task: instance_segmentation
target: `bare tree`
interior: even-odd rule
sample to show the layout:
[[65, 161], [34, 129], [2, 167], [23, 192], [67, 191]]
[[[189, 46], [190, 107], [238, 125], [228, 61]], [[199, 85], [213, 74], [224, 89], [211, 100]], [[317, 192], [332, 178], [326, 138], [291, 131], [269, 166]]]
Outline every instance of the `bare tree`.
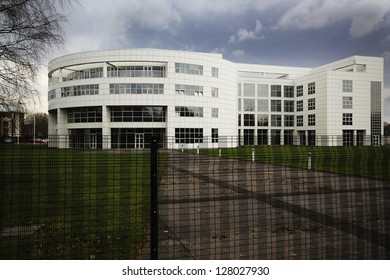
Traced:
[[[32, 113], [27, 115], [25, 119], [24, 136], [35, 137], [35, 136], [40, 137], [47, 137], [48, 135], [48, 115], [45, 113]], [[34, 128], [35, 125], [35, 130]]]
[[9, 111], [13, 111], [38, 94], [33, 85], [36, 80], [40, 65], [48, 52], [54, 47], [63, 45], [64, 39], [62, 25], [66, 20], [66, 16], [60, 13], [60, 9], [77, 1], [78, 0], [1, 0], [0, 5], [0, 107]]

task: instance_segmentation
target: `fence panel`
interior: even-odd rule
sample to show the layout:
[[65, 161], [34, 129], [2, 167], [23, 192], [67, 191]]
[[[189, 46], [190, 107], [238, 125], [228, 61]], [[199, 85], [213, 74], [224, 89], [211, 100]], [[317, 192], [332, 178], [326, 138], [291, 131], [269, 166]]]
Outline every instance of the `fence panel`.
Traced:
[[[199, 143], [176, 143], [176, 139], [160, 139], [157, 167], [158, 235], [158, 259], [388, 259], [390, 255], [390, 146], [311, 147], [307, 146], [251, 146], [228, 148], [226, 143], [219, 143], [213, 139]], [[56, 144], [66, 149], [52, 149], [46, 145], [0, 144], [0, 259], [151, 259], [149, 234], [152, 227], [150, 216], [151, 174], [151, 155], [146, 142], [143, 149], [104, 149], [104, 144], [92, 149], [90, 144], [79, 148], [71, 148], [58, 137]], [[230, 137], [227, 143], [239, 143], [238, 139]], [[112, 141], [103, 137], [103, 144]]]
[[13, 145], [0, 145], [1, 160], [0, 173], [0, 259], [135, 259], [144, 242], [149, 221], [149, 174], [150, 154], [148, 150], [102, 150], [80, 149], [51, 149], [43, 145]]
[[388, 259], [390, 255], [389, 217], [390, 213], [389, 147], [333, 147], [253, 146], [227, 149], [186, 149], [170, 150], [167, 164], [159, 185], [159, 259]]

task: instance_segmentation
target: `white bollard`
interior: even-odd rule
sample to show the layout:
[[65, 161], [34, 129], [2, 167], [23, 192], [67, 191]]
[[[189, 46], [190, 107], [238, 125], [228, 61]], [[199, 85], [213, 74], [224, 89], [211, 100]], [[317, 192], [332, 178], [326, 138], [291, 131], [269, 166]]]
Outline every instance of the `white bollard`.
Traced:
[[308, 152], [308, 170], [311, 170], [312, 161], [311, 156], [311, 152]]
[[223, 156], [222, 155], [221, 149], [219, 149], [219, 157]]
[[255, 151], [252, 147], [252, 162], [256, 161], [255, 160]]
[[197, 146], [197, 155], [199, 155], [199, 146]]

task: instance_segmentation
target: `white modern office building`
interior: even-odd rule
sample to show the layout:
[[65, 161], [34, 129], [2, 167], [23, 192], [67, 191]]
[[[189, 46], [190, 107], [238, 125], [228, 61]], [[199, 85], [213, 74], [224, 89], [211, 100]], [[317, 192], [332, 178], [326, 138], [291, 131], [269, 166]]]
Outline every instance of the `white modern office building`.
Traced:
[[77, 147], [92, 148], [147, 148], [151, 135], [158, 135], [164, 148], [197, 147], [235, 147], [241, 145], [381, 145], [383, 132], [383, 58], [354, 56], [315, 68], [310, 68], [234, 63], [223, 58], [222, 54], [150, 49], [126, 49], [77, 53], [57, 58], [49, 63], [49, 122], [50, 146], [61, 148]]

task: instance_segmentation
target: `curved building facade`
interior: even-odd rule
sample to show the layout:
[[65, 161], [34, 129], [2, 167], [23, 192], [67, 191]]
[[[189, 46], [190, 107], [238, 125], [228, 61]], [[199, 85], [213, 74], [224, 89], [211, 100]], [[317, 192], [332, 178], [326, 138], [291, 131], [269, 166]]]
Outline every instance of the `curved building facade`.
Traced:
[[49, 142], [52, 147], [65, 148], [73, 147], [110, 149], [114, 148], [146, 148], [150, 142], [150, 135], [158, 135], [163, 148], [192, 148], [235, 147], [241, 145], [314, 145], [329, 146], [352, 145], [381, 145], [383, 141], [383, 58], [377, 57], [353, 56], [314, 68], [310, 68], [234, 63], [224, 59], [221, 54], [149, 49], [126, 49], [77, 53], [57, 58], [49, 63]]
[[225, 137], [237, 134], [237, 91], [236, 70], [233, 63], [223, 59], [221, 54], [213, 54], [163, 50], [139, 49], [127, 49], [79, 53], [65, 56], [55, 59], [49, 63], [49, 133], [51, 137], [51, 145], [61, 148], [74, 147], [105, 148], [145, 148], [150, 142], [150, 135], [158, 135], [163, 146], [167, 148], [193, 147], [236, 146], [236, 140]]

